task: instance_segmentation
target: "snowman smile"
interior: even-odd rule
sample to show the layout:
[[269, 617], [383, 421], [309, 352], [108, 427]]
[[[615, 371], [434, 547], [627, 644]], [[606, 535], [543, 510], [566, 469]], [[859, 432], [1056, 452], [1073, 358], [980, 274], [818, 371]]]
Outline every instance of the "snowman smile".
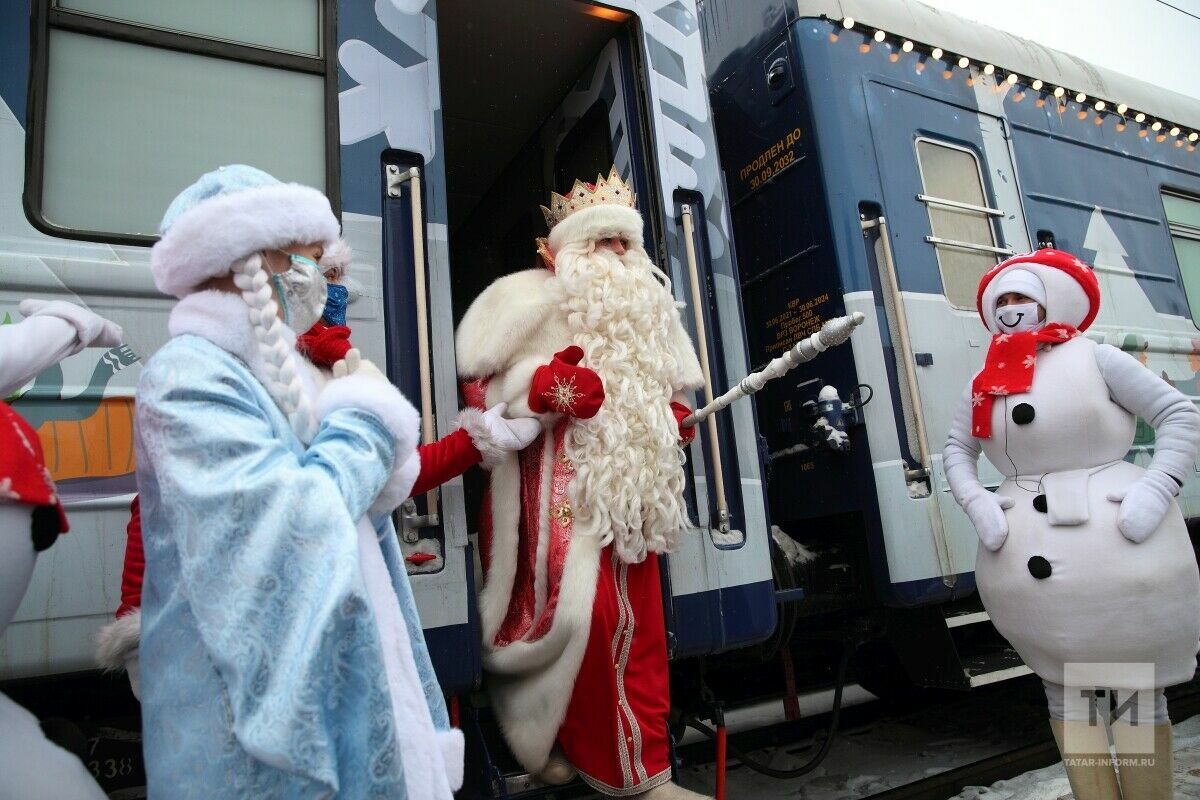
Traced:
[[1040, 326], [1038, 308], [1038, 303], [1017, 303], [997, 308], [994, 318], [1002, 328], [1014, 333], [1019, 332], [1033, 330]]

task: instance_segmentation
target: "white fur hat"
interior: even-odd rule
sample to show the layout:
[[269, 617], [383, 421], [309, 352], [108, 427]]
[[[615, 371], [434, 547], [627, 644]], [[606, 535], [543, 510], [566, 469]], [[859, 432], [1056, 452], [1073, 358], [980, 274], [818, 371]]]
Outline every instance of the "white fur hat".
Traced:
[[294, 183], [283, 183], [261, 170], [245, 165], [230, 165], [207, 173], [178, 195], [169, 206], [160, 225], [161, 239], [152, 247], [151, 268], [158, 290], [179, 297], [185, 296], [206, 280], [228, 273], [232, 264], [252, 253], [293, 243], [321, 243], [327, 247], [337, 240], [340, 227], [324, 194], [313, 188]]
[[614, 205], [605, 204], [583, 209], [574, 213], [559, 223], [550, 231], [548, 239], [551, 250], [556, 253], [566, 244], [623, 235], [633, 245], [643, 247], [643, 221], [641, 216], [635, 209]]

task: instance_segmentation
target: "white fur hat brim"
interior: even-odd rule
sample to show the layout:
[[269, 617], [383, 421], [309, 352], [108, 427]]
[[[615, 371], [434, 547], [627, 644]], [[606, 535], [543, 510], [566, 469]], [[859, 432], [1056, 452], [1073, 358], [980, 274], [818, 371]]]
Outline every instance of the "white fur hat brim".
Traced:
[[232, 264], [252, 253], [295, 243], [332, 245], [339, 237], [339, 226], [328, 200], [319, 190], [292, 183], [249, 188], [205, 200], [179, 216], [151, 250], [151, 267], [156, 287], [162, 292], [182, 298], [208, 279], [227, 274]]
[[550, 232], [548, 238], [551, 251], [556, 253], [565, 245], [614, 236], [622, 236], [627, 238], [631, 244], [641, 248], [643, 243], [643, 221], [641, 215], [634, 209], [624, 206], [609, 204], [601, 204], [576, 211], [558, 224]]

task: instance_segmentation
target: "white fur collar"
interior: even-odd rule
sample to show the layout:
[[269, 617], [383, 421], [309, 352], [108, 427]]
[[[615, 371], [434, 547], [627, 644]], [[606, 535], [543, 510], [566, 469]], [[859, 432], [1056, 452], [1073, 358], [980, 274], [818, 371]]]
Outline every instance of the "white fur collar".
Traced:
[[[216, 290], [203, 290], [186, 296], [177, 303], [169, 316], [168, 329], [172, 337], [187, 334], [197, 335], [243, 361], [260, 381], [265, 381], [264, 363], [258, 351], [258, 341], [249, 317], [249, 308], [238, 294]], [[315, 398], [324, 380], [315, 366], [296, 351], [294, 358], [307, 395], [311, 400]], [[285, 340], [294, 348], [297, 335], [285, 324], [282, 334]]]

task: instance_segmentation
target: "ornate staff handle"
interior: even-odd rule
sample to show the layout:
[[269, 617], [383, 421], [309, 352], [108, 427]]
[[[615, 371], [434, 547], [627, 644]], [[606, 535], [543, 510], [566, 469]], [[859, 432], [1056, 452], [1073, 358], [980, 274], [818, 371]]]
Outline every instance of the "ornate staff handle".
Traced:
[[850, 315], [832, 319], [826, 322], [819, 331], [800, 341], [781, 356], [774, 359], [763, 369], [746, 376], [733, 388], [702, 408], [697, 410], [683, 420], [683, 426], [692, 426], [704, 420], [714, 413], [727, 407], [736, 401], [760, 390], [768, 382], [784, 375], [800, 364], [810, 361], [826, 350], [846, 342], [855, 328], [863, 323], [865, 316], [859, 311]]

